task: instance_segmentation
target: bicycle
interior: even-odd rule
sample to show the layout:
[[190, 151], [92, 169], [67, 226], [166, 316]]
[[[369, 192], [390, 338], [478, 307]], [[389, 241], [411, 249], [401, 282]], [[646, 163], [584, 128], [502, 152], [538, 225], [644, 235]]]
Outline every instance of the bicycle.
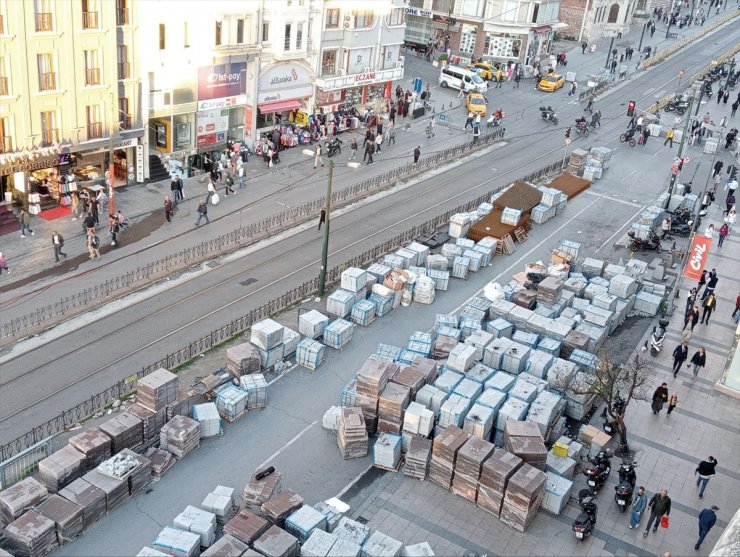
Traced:
[[636, 145], [636, 141], [634, 138], [634, 134], [632, 133], [627, 134], [623, 133], [624, 134], [621, 134], [619, 138], [621, 143], [628, 143], [630, 147], [634, 147]]

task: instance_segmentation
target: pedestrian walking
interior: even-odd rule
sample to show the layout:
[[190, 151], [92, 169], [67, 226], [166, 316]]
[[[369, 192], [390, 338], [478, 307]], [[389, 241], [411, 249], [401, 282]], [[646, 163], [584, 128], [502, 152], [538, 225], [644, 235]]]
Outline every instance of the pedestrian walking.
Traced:
[[318, 226], [317, 230], [321, 230], [322, 224], [324, 224], [326, 220], [326, 213], [325, 209], [321, 209], [320, 214]]
[[700, 462], [695, 470], [695, 475], [697, 478], [696, 486], [700, 489], [698, 497], [703, 498], [706, 487], [712, 476], [716, 474], [716, 467], [718, 463], [717, 459], [709, 455], [708, 459]]
[[664, 143], [664, 147], [667, 143], [670, 143], [669, 147], [673, 148], [672, 147], [674, 134], [674, 130], [673, 129], [669, 129], [666, 133], [666, 139]]
[[729, 214], [729, 213], [735, 205], [736, 201], [735, 197], [733, 193], [729, 193], [726, 199], [726, 208], [724, 212], [723, 210], [723, 215], [725, 214]]
[[643, 138], [642, 145], [644, 146], [650, 136], [650, 132], [648, 128], [646, 126], [644, 130], [643, 128], [642, 137]]
[[711, 295], [714, 291], [718, 282], [718, 277], [715, 269], [713, 268], [707, 276], [707, 286], [702, 296], [702, 302], [710, 293]]
[[92, 229], [94, 230], [95, 228], [95, 221], [94, 217], [92, 213], [88, 212], [83, 222], [83, 230], [88, 231]]
[[708, 276], [708, 272], [705, 268], [702, 272], [702, 273], [698, 282], [698, 292], [701, 292], [702, 289], [706, 284]]
[[654, 523], [653, 532], [655, 534], [663, 516], [667, 517], [670, 515], [671, 505], [671, 500], [666, 489], [662, 489], [660, 492], [653, 495], [648, 504], [648, 508], [651, 512], [643, 537], [647, 537], [652, 523]]
[[87, 247], [89, 254], [90, 259], [100, 258], [100, 251], [99, 253], [100, 242], [99, 238], [94, 230], [90, 230], [87, 235], [86, 242]]
[[698, 307], [693, 306], [691, 310], [685, 319], [684, 330], [690, 323], [691, 325], [690, 329], [693, 332], [695, 326], [698, 322], [700, 313]]
[[654, 414], [657, 415], [661, 411], [663, 406], [668, 400], [668, 394], [667, 383], [662, 383], [654, 392], [652, 399], [652, 409]]
[[237, 195], [237, 192], [233, 189], [234, 182], [233, 178], [229, 172], [226, 172], [225, 185], [225, 194], [227, 197], [230, 193], [236, 195]]
[[674, 363], [673, 364], [673, 372], [674, 378], [677, 377], [677, 374], [681, 367], [688, 357], [688, 347], [687, 343], [682, 343], [677, 345], [673, 352]]
[[516, 70], [514, 74], [514, 78], [515, 84], [514, 88], [519, 88], [521, 79], [521, 75], [520, 71]]
[[368, 140], [366, 148], [366, 152], [368, 159], [367, 158], [367, 163], [368, 165], [373, 163], [374, 162], [373, 157], [374, 152], [375, 154], [375, 144], [371, 135], [371, 139]]
[[699, 369], [704, 367], [706, 363], [706, 355], [704, 347], [700, 347], [695, 353], [692, 357], [690, 362], [693, 366], [693, 380], [697, 379]]
[[593, 114], [593, 98], [590, 98], [584, 110], [585, 111], [590, 112], [588, 113]]
[[375, 152], [379, 154], [383, 151], [381, 151], [381, 146], [383, 142], [383, 136], [379, 131], [375, 139]]
[[320, 141], [317, 145], [315, 152], [314, 159], [314, 167], [312, 168], [316, 169], [319, 163], [320, 163], [323, 168], [324, 165], [322, 155], [323, 153], [321, 144]]
[[351, 153], [349, 159], [350, 160], [355, 160], [358, 147], [357, 139], [353, 137], [352, 142], [351, 140], [350, 147]]
[[736, 317], [740, 316], [740, 294], [739, 294], [736, 299], [736, 303], [735, 308], [732, 314], [732, 318], [736, 318]]
[[704, 236], [710, 239], [712, 239], [714, 234], [715, 228], [714, 224], [711, 224], [706, 227], [704, 234]]
[[169, 196], [165, 196], [164, 203], [164, 208], [166, 220], [167, 222], [171, 222], [171, 218], [173, 213], [174, 205], [172, 200]]
[[735, 224], [737, 220], [737, 214], [736, 207], [732, 207], [729, 212], [725, 220], [728, 226], [728, 235], [731, 234]]
[[684, 314], [685, 318], [690, 312], [696, 301], [698, 291], [696, 287], [692, 287], [687, 297], [687, 301]]
[[391, 143], [395, 144], [395, 127], [394, 125], [390, 125], [388, 131], [388, 145], [390, 146]]
[[464, 128], [466, 130], [469, 124], [472, 130], [473, 127], [473, 124], [474, 116], [472, 112], [469, 112], [468, 114]]
[[735, 101], [731, 106], [731, 117], [734, 118], [736, 114], [738, 107], [740, 104], [738, 101]]
[[175, 204], [181, 199], [180, 194], [180, 183], [181, 181], [179, 175], [175, 175], [170, 185], [171, 191]]
[[665, 239], [670, 232], [672, 224], [672, 220], [670, 215], [666, 215], [663, 220], [661, 224], [661, 230], [662, 232], [661, 239]]
[[576, 93], [577, 87], [577, 83], [574, 81], [573, 81], [569, 92], [569, 96], [574, 96]]
[[704, 300], [702, 304], [703, 312], [701, 320], [701, 324], [704, 324], [706, 318], [706, 324], [709, 324], [709, 319], [712, 313], [716, 307], [716, 297], [712, 291]]
[[694, 547], [695, 550], [699, 550], [701, 544], [711, 529], [715, 524], [717, 519], [715, 511], [719, 510], [719, 506], [713, 505], [709, 509], [705, 508], [699, 514], [699, 537]]
[[67, 254], [62, 251], [64, 244], [64, 240], [63, 236], [56, 231], [52, 232], [52, 244], [54, 252], [55, 260], [57, 262], [59, 262], [59, 256], [67, 257]]
[[108, 222], [109, 235], [111, 239], [111, 245], [116, 246], [118, 242], [118, 234], [120, 233], [121, 227], [118, 218], [114, 215], [109, 215], [109, 224]]
[[729, 97], [730, 95], [729, 90], [726, 89], [724, 93], [723, 102], [724, 106], [728, 104]]
[[28, 232], [32, 236], [34, 235], [34, 231], [30, 227], [31, 214], [23, 207], [20, 211], [18, 218], [20, 222], [22, 227], [21, 232], [21, 238], [25, 238]]
[[586, 41], [581, 42], [582, 54], [585, 54], [586, 48], [587, 50], [588, 45]]
[[729, 228], [727, 223], [725, 221], [721, 227], [719, 231], [718, 247], [720, 247], [721, 248], [726, 238], [729, 234]]
[[631, 511], [629, 524], [629, 528], [632, 529], [639, 525], [640, 520], [647, 506], [647, 498], [644, 486], [640, 486], [631, 507]]
[[713, 173], [712, 177], [714, 178], [715, 177], [720, 173], [722, 169], [724, 164], [723, 161], [719, 160], [715, 162], [713, 169]]
[[205, 219], [207, 225], [209, 223], [209, 219], [207, 214], [208, 210], [208, 203], [204, 200], [200, 200], [199, 205], [197, 209], [197, 217], [195, 223], [197, 227], [200, 223], [201, 219]]
[[364, 144], [364, 149], [363, 162], [365, 162], [369, 155], [369, 151], [371, 146], [375, 147], [374, 146], [374, 138], [372, 132], [368, 131], [366, 137]]
[[243, 164], [239, 164], [237, 169], [239, 180], [239, 189], [243, 189], [245, 188], [246, 172]]
[[475, 126], [473, 130], [473, 144], [475, 145], [477, 142], [479, 138], [480, 134], [480, 128], [479, 126]]
[[669, 398], [668, 402], [668, 406], [667, 415], [670, 415], [677, 405], [678, 399], [677, 393], [674, 392]]
[[213, 181], [209, 180], [207, 187], [207, 194], [205, 200], [205, 204], [207, 205], [210, 201], [212, 197], [216, 194], [216, 189]]
[[95, 225], [99, 225], [99, 201], [95, 198], [90, 198], [90, 212], [94, 219]]
[[420, 150], [420, 146], [417, 145], [413, 152], [413, 168], [416, 168], [421, 152]]

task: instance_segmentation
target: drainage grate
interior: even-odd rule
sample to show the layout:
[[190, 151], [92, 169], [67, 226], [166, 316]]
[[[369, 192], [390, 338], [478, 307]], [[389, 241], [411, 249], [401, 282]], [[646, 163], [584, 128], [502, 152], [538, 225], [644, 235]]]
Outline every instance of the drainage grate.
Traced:
[[249, 278], [237, 283], [243, 286], [248, 286], [258, 281], [256, 280], [258, 279], [251, 278]]

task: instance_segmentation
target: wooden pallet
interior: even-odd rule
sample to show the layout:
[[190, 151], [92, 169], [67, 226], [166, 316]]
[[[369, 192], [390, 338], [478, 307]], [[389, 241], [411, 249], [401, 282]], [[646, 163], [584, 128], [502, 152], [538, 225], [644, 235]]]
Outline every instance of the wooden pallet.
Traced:
[[506, 235], [503, 240], [504, 246], [504, 252], [507, 254], [513, 254], [516, 250], [516, 248], [512, 239], [510, 235]]
[[523, 227], [519, 227], [514, 230], [514, 232], [515, 236], [518, 242], [522, 243], [526, 241], [528, 238], [527, 234], [524, 228]]
[[377, 464], [373, 464], [373, 467], [386, 471], [391, 472], [399, 472], [404, 461], [404, 457], [402, 456], [399, 460], [398, 464], [395, 468], [391, 468], [387, 467]]

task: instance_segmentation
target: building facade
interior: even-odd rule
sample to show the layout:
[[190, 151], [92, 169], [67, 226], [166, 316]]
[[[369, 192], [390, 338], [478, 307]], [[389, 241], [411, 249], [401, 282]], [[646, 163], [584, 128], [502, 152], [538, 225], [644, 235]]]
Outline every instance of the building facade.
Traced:
[[601, 38], [615, 37], [619, 33], [626, 34], [632, 24], [643, 25], [648, 18], [648, 11], [652, 11], [652, 3], [647, 0], [560, 0], [560, 7], [559, 20], [568, 25], [561, 33], [565, 38], [591, 43]]
[[81, 188], [105, 185], [112, 150], [115, 186], [143, 181], [144, 167], [141, 158], [144, 129], [139, 102], [141, 95], [138, 64], [140, 54], [136, 36], [137, 7], [129, 0], [92, 0], [70, 1], [53, 0], [15, 1], [1, 0], [0, 5], [0, 180], [3, 191], [29, 207], [33, 213], [60, 205], [69, 205], [71, 192]]

